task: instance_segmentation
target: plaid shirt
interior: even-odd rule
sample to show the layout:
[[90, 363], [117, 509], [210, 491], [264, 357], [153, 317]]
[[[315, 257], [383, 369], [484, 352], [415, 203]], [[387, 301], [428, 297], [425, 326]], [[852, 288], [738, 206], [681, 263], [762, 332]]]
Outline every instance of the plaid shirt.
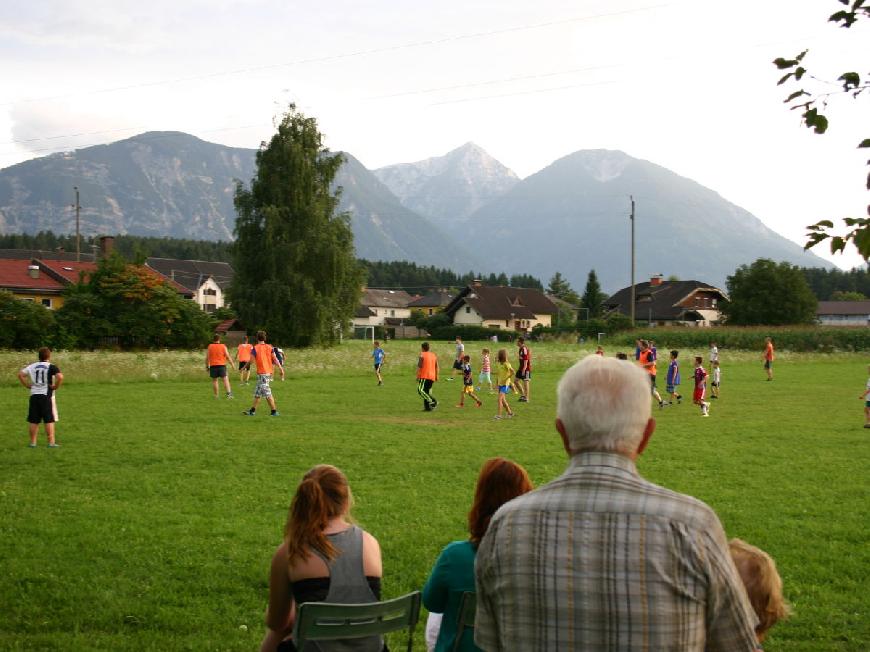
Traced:
[[663, 488], [641, 479], [632, 460], [612, 453], [585, 453], [573, 457], [566, 472], [556, 480], [503, 506], [494, 516], [475, 560], [478, 601], [474, 641], [485, 650], [646, 650], [652, 651], [756, 650], [755, 617], [728, 551], [724, 530], [714, 512], [701, 501]]

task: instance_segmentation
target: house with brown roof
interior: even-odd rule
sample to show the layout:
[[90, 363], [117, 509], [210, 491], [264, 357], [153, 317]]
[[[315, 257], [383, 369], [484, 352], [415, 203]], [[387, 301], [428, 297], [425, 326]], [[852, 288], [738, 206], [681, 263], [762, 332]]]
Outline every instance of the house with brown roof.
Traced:
[[233, 279], [234, 271], [230, 263], [211, 261], [185, 260], [150, 257], [146, 261], [146, 266], [185, 289], [205, 312], [212, 312], [226, 305], [225, 292]]
[[[635, 319], [653, 324], [664, 325], [675, 324], [701, 326], [709, 326], [720, 322], [722, 318], [721, 304], [729, 298], [724, 291], [710, 284], [694, 280], [682, 281], [664, 281], [661, 276], [653, 276], [650, 281], [635, 284]], [[603, 302], [605, 313], [617, 312], [627, 316], [631, 315], [631, 286], [620, 290]]]
[[549, 327], [558, 311], [557, 306], [541, 291], [531, 288], [518, 288], [503, 286], [488, 286], [476, 281], [462, 290], [458, 294], [445, 309], [445, 313], [450, 316], [454, 324], [479, 326], [496, 330], [511, 330], [526, 332], [538, 325]]
[[422, 311], [428, 317], [444, 310], [450, 303], [454, 297], [454, 295], [442, 289], [435, 291], [413, 300], [408, 304], [411, 311], [417, 310]]
[[816, 313], [819, 324], [831, 326], [870, 326], [870, 300], [862, 301], [819, 301]]

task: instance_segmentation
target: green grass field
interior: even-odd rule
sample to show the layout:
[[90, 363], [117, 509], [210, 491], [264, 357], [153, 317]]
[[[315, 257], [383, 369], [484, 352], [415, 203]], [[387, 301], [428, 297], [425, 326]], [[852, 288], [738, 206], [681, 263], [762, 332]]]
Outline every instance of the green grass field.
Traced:
[[[26, 392], [15, 380], [16, 370], [33, 359], [30, 355], [1, 353], [0, 416], [0, 650], [254, 650], [262, 637], [269, 559], [280, 538], [290, 498], [302, 473], [316, 463], [332, 463], [346, 471], [355, 495], [355, 519], [382, 542], [385, 598], [421, 587], [442, 545], [465, 536], [465, 519], [480, 464], [498, 454], [522, 463], [538, 485], [559, 475], [567, 462], [553, 427], [556, 382], [566, 367], [587, 352], [564, 345], [535, 345], [531, 402], [513, 403], [517, 419], [494, 422], [495, 399], [484, 392], [484, 408], [454, 409], [462, 381], [438, 382], [434, 392], [442, 404], [435, 413], [424, 413], [415, 392], [414, 371], [418, 342], [389, 343], [384, 387], [376, 387], [365, 342], [349, 342], [333, 350], [290, 352], [288, 381], [273, 383], [281, 417], [242, 417], [254, 385], [240, 387], [234, 374], [235, 401], [213, 400], [201, 353], [108, 354], [63, 352], [54, 359], [67, 378], [59, 394], [58, 449], [26, 447]], [[722, 397], [704, 420], [689, 402], [654, 413], [659, 427], [638, 466], [647, 479], [703, 499], [717, 511], [727, 531], [767, 550], [777, 561], [795, 616], [774, 628], [765, 650], [867, 650], [870, 646], [868, 511], [870, 431], [862, 429], [862, 402], [868, 357], [860, 354], [813, 355], [779, 354], [774, 383], [765, 382], [759, 353], [722, 351]], [[690, 355], [707, 351], [683, 351], [683, 394], [690, 394]], [[453, 356], [450, 342], [434, 346], [446, 368]], [[477, 371], [479, 345], [468, 345]], [[420, 626], [415, 649], [424, 650]]]

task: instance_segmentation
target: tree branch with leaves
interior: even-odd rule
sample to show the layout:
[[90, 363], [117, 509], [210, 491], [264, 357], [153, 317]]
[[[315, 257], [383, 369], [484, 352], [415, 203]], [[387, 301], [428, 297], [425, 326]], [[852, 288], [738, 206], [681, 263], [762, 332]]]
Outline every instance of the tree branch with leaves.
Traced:
[[[812, 74], [804, 62], [809, 50], [805, 50], [793, 58], [777, 58], [772, 62], [779, 70], [788, 71], [778, 80], [778, 85], [799, 85], [783, 100], [793, 110], [801, 111], [802, 124], [817, 134], [824, 134], [830, 125], [827, 113], [829, 102], [836, 97], [849, 96], [856, 100], [870, 88], [870, 71], [862, 78], [858, 72], [850, 71], [844, 72], [833, 82], [822, 79]], [[808, 249], [826, 240], [830, 240], [831, 253], [842, 252], [849, 242], [853, 243], [865, 260], [870, 259], [870, 206], [867, 206], [867, 217], [845, 217], [842, 222], [851, 230], [840, 234], [833, 233], [834, 223], [826, 219], [806, 227], [808, 240], [804, 248]], [[859, 20], [870, 18], [870, 7], [867, 0], [836, 0], [846, 7], [834, 13], [827, 19], [842, 28], [851, 29]], [[865, 138], [857, 144], [858, 148], [870, 148], [870, 138]], [[820, 85], [837, 87], [825, 93], [819, 90]], [[867, 174], [866, 189], [870, 191], [870, 173]]]

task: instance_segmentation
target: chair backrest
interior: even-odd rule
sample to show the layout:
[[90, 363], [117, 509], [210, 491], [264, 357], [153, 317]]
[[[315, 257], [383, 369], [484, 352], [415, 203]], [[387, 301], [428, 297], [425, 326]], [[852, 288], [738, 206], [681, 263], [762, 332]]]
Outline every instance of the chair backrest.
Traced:
[[476, 593], [472, 592], [464, 592], [461, 597], [458, 613], [456, 635], [454, 640], [453, 651], [458, 650], [466, 628], [474, 628], [476, 608]]
[[309, 602], [301, 604], [298, 609], [296, 622], [294, 626], [293, 637], [297, 650], [302, 651], [307, 641], [351, 639], [383, 634], [402, 629], [408, 629], [408, 641], [407, 650], [411, 652], [414, 630], [419, 618], [421, 595], [418, 590], [398, 598], [381, 602], [357, 604], [343, 604], [319, 602]]

